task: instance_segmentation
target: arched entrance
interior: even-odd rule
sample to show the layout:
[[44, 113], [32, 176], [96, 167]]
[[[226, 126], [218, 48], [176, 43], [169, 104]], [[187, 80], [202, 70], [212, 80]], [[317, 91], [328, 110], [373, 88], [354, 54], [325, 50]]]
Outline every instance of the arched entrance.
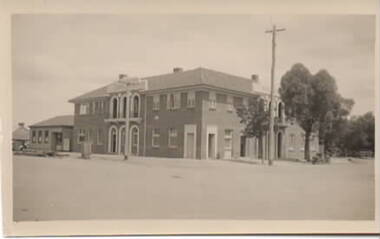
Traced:
[[112, 153], [117, 153], [118, 151], [117, 143], [118, 143], [117, 135], [118, 135], [116, 126], [112, 126], [109, 130], [109, 152]]
[[280, 131], [277, 136], [277, 157], [279, 160], [282, 156], [282, 134]]
[[139, 151], [139, 128], [135, 125], [136, 126], [132, 126], [130, 130], [130, 145], [129, 143], [130, 149], [130, 154], [136, 156], [138, 155]]

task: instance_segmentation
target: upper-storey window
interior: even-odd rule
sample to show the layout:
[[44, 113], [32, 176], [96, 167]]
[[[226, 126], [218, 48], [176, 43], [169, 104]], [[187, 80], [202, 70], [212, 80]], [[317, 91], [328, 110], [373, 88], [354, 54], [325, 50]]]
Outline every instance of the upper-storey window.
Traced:
[[232, 112], [233, 110], [233, 97], [230, 95], [228, 95], [227, 98], [227, 110], [228, 112]]
[[216, 93], [214, 92], [210, 92], [209, 95], [209, 106], [210, 110], [216, 110]]
[[160, 108], [160, 95], [154, 95], [153, 98], [153, 110], [158, 111]]
[[194, 91], [190, 91], [189, 93], [188, 91], [187, 98], [187, 106], [188, 108], [192, 108], [195, 107], [195, 93]]
[[89, 103], [83, 103], [81, 104], [80, 105], [80, 109], [79, 114], [82, 115], [89, 114]]
[[139, 95], [134, 95], [132, 98], [133, 105], [132, 108], [132, 117], [136, 118], [139, 117], [140, 102], [140, 98]]
[[127, 110], [127, 103], [128, 99], [127, 101], [127, 96], [123, 96], [122, 98], [121, 105], [122, 109], [121, 107], [121, 113], [123, 118], [126, 118]]
[[111, 102], [111, 117], [113, 118], [117, 118], [118, 116], [118, 100], [116, 97], [112, 99]]
[[171, 93], [167, 95], [167, 108], [170, 110], [178, 109], [180, 108], [180, 104], [181, 94], [179, 93]]

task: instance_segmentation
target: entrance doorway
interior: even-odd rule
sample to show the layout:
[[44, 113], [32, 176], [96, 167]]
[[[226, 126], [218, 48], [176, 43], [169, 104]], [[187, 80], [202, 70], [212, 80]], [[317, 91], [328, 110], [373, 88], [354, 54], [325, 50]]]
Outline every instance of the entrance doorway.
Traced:
[[53, 134], [53, 138], [52, 147], [54, 151], [63, 151], [63, 146], [62, 133], [54, 132]]
[[195, 134], [192, 132], [188, 132], [186, 135], [186, 158], [195, 158], [195, 154], [194, 150], [195, 146]]
[[241, 136], [240, 139], [240, 157], [246, 157], [246, 136]]
[[208, 136], [208, 158], [214, 159], [215, 157], [216, 159], [215, 150], [216, 152], [215, 147], [216, 135], [214, 133], [209, 133]]
[[282, 156], [282, 134], [280, 131], [277, 136], [277, 157], [279, 160]]
[[118, 151], [118, 144], [117, 146], [118, 141], [117, 136], [118, 135], [116, 126], [112, 126], [109, 130], [109, 153], [117, 153]]
[[130, 146], [130, 154], [134, 156], [137, 156], [139, 152], [139, 128], [137, 126], [133, 126], [130, 131], [130, 141], [131, 139]]

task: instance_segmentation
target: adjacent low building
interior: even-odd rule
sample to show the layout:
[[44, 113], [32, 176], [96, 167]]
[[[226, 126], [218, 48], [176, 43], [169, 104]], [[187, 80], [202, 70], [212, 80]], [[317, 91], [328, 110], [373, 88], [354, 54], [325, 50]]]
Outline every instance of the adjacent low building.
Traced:
[[30, 126], [30, 140], [31, 138], [30, 148], [41, 151], [47, 152], [51, 152], [66, 151], [64, 152], [72, 151], [73, 145], [73, 116], [71, 115], [65, 115], [61, 116], [57, 116], [37, 123]]
[[[127, 87], [122, 83], [129, 78], [125, 75], [120, 75], [118, 80], [107, 85], [84, 94], [70, 100], [74, 104], [73, 151], [80, 151], [82, 143], [86, 141], [91, 142], [93, 153], [123, 154], [125, 145], [125, 129], [127, 112], [129, 111], [129, 125], [128, 146], [130, 154], [140, 156], [206, 159], [229, 159], [243, 157], [252, 157], [259, 158], [266, 157], [268, 150], [268, 137], [256, 138], [248, 138], [242, 133], [243, 127], [236, 113], [236, 108], [248, 105], [248, 99], [253, 96], [261, 96], [269, 105], [269, 94], [262, 90], [257, 74], [249, 78], [242, 77], [204, 68], [200, 68], [184, 71], [180, 68], [174, 68], [173, 73], [141, 78], [146, 84], [146, 90], [135, 92], [128, 98], [126, 94]], [[303, 151], [302, 138], [304, 134], [303, 130], [297, 125], [289, 125], [285, 118], [283, 102], [277, 96], [273, 106], [277, 124], [273, 146], [276, 158], [303, 158]], [[313, 143], [312, 156], [316, 151], [318, 143]]]
[[21, 123], [18, 124], [18, 128], [12, 133], [12, 150], [16, 151], [29, 144], [29, 138], [30, 132], [29, 134], [29, 129], [25, 127], [25, 124], [21, 122]]

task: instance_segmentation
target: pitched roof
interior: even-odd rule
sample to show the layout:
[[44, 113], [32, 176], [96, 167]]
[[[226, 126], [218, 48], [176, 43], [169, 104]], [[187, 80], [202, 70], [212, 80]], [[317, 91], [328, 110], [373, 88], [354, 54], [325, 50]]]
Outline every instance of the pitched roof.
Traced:
[[34, 127], [51, 126], [73, 126], [74, 124], [74, 119], [73, 115], [65, 115], [61, 116], [58, 116], [42, 121], [32, 125], [30, 125], [30, 127]]
[[28, 129], [24, 127], [21, 127], [17, 128], [17, 129], [13, 131], [12, 135], [12, 139], [15, 140], [29, 140], [29, 129]]
[[[237, 91], [239, 92], [252, 94], [253, 93], [264, 93], [261, 88], [259, 84], [256, 84], [253, 92], [252, 87], [253, 83], [251, 79], [233, 75], [205, 68], [200, 67], [195, 69], [179, 72], [164, 74], [155, 76], [145, 77], [141, 79], [148, 81], [148, 91], [160, 90], [165, 89], [181, 87], [186, 87], [198, 85], [205, 85]], [[107, 96], [107, 89], [108, 85], [84, 94], [68, 101], [73, 102], [80, 100], [94, 98], [103, 96]]]

